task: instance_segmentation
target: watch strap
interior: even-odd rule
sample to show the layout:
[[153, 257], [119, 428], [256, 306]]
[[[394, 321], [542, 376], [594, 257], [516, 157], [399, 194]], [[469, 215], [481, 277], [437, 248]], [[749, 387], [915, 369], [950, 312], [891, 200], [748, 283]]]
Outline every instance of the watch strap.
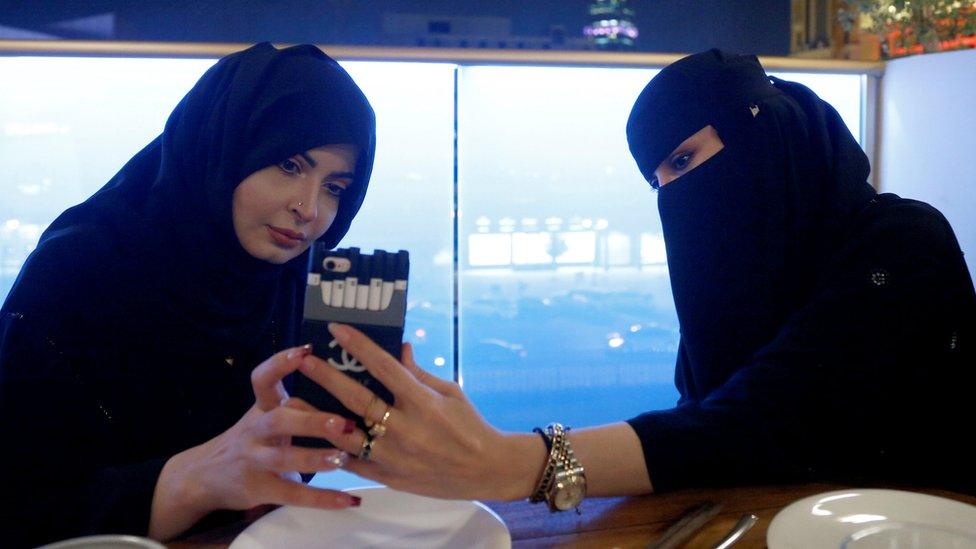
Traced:
[[[561, 490], [560, 483], [567, 481], [572, 481], [578, 489], [582, 489], [582, 496], [585, 497], [586, 487], [586, 480], [584, 468], [576, 457], [566, 433], [570, 428], [564, 428], [558, 447], [554, 447], [553, 453], [556, 457], [556, 462], [552, 474], [552, 478], [544, 495], [550, 511], [555, 512], [567, 510], [558, 508], [556, 504], [557, 494]], [[578, 502], [576, 509], [579, 514]]]
[[561, 450], [565, 436], [564, 428], [559, 423], [553, 423], [547, 426], [545, 430], [535, 428], [534, 431], [539, 433], [545, 442], [548, 450], [548, 457], [542, 474], [529, 500], [532, 503], [539, 503], [543, 501], [548, 501], [548, 494], [555, 478], [555, 474], [561, 458]]

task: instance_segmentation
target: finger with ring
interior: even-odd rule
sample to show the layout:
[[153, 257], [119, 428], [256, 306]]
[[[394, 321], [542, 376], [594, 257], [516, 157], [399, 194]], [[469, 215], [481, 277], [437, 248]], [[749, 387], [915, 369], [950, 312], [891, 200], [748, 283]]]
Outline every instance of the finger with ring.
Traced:
[[369, 461], [375, 439], [371, 434], [365, 433], [360, 453], [358, 454], [358, 458], [364, 461]]
[[375, 438], [379, 438], [385, 435], [387, 428], [386, 424], [394, 408], [388, 406], [379, 422], [376, 422], [369, 430], [369, 434]]
[[385, 407], [389, 406], [381, 399], [374, 394], [366, 407], [362, 416], [367, 427], [371, 427], [377, 423], [376, 417], [382, 417], [382, 412], [379, 412], [377, 405]]

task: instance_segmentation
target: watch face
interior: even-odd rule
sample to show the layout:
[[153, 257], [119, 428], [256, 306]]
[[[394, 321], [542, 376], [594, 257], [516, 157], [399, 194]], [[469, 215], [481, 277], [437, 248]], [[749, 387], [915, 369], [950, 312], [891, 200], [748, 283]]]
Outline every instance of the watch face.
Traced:
[[553, 496], [553, 505], [558, 509], [564, 511], [578, 507], [585, 495], [585, 486], [579, 477], [574, 477], [558, 483]]

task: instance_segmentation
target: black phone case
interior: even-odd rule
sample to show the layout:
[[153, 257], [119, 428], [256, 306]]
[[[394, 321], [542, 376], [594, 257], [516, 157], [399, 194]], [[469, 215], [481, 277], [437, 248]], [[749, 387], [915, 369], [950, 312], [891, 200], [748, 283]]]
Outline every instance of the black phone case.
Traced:
[[[350, 354], [345, 351], [327, 330], [328, 322], [338, 322], [350, 325], [361, 331], [398, 360], [401, 354], [406, 306], [406, 290], [394, 290], [388, 307], [380, 310], [354, 309], [325, 305], [320, 296], [318, 277], [310, 276], [306, 290], [304, 314], [302, 325], [302, 341], [312, 343], [313, 353], [333, 367], [342, 371], [371, 391], [388, 404], [393, 404], [393, 395], [378, 381]], [[290, 394], [306, 401], [320, 410], [355, 419], [360, 429], [366, 429], [363, 419], [342, 405], [340, 401], [316, 383], [299, 372], [293, 377]], [[329, 448], [334, 446], [325, 439], [306, 437], [294, 437], [293, 443], [300, 446]], [[312, 266], [321, 266], [323, 256], [335, 252], [325, 252], [313, 253]]]

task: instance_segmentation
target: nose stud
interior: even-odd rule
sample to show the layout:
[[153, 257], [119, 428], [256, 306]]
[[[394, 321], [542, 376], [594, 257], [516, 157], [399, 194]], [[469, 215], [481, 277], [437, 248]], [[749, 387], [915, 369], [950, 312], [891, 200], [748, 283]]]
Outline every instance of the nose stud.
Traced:
[[304, 203], [302, 201], [298, 201], [300, 202], [297, 202], [297, 207], [302, 207]]

